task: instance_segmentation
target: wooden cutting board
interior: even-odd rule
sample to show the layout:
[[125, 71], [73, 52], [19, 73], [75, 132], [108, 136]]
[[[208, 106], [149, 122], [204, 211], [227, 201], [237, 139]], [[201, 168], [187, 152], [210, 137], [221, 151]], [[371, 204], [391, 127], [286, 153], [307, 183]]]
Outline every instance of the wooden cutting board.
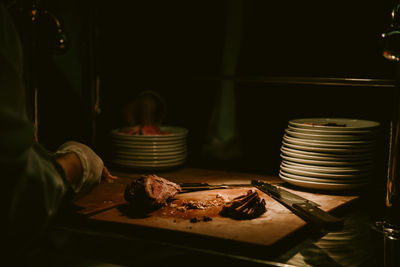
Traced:
[[[216, 245], [220, 240], [224, 244], [249, 245], [264, 249], [268, 247], [268, 251], [273, 251], [275, 246], [281, 246], [300, 230], [306, 227], [305, 222], [279, 203], [259, 190], [260, 197], [265, 198], [267, 210], [262, 216], [251, 220], [235, 220], [218, 215], [223, 203], [247, 192], [250, 188], [221, 189], [202, 191], [180, 194], [167, 206], [142, 217], [132, 216], [127, 210], [123, 196], [126, 185], [141, 176], [141, 174], [113, 173], [118, 175], [120, 179], [112, 183], [104, 182], [97, 187], [91, 194], [75, 203], [81, 209], [77, 212], [88, 217], [88, 221], [99, 222], [105, 222], [116, 228], [125, 229], [126, 233], [133, 234], [148, 230], [157, 232], [157, 237], [162, 240], [164, 234], [166, 239], [175, 239], [182, 238], [191, 243], [195, 240], [206, 240]], [[266, 176], [197, 169], [182, 169], [174, 172], [158, 173], [158, 175], [175, 182], [206, 182], [211, 184], [230, 183], [250, 183], [251, 179], [261, 179], [274, 182], [282, 182], [279, 178]], [[357, 199], [358, 195], [331, 195], [312, 192], [307, 192], [290, 188], [291, 191], [310, 200], [319, 204], [320, 208], [328, 212], [344, 206]], [[203, 203], [204, 209], [192, 209], [183, 211], [180, 207], [185, 202]], [[106, 209], [118, 203], [121, 204], [117, 207]]]

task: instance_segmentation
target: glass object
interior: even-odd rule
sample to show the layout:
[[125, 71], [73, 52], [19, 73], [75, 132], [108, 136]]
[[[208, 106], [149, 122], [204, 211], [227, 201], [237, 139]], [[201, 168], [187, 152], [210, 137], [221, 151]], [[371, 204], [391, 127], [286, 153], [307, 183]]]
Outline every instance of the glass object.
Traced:
[[[384, 219], [373, 224], [373, 229], [382, 235], [383, 241], [383, 267], [394, 266], [400, 266], [400, 257], [399, 253], [400, 249], [400, 166], [400, 97], [399, 86], [400, 78], [398, 74], [394, 102], [394, 112], [390, 130], [389, 154], [387, 175], [385, 207], [386, 207]], [[388, 30], [382, 34], [383, 40], [383, 56], [390, 61], [396, 62], [400, 62], [400, 18], [399, 14], [400, 8], [400, 4], [397, 5], [392, 12], [392, 22]]]
[[400, 19], [399, 14], [400, 8], [400, 4], [399, 4], [393, 9], [392, 14], [392, 22], [389, 28], [386, 32], [382, 34], [383, 42], [383, 56], [387, 59], [391, 61], [396, 61], [396, 62], [400, 61]]

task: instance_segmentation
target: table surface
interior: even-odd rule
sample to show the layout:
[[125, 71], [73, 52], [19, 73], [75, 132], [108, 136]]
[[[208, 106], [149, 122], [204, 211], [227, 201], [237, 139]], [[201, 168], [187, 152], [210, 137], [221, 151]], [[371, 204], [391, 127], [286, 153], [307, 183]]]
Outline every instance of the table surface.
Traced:
[[[151, 239], [160, 242], [167, 242], [173, 245], [186, 246], [232, 254], [267, 259], [275, 258], [298, 243], [314, 234], [320, 234], [309, 228], [304, 221], [273, 199], [259, 191], [260, 196], [267, 201], [267, 212], [260, 217], [252, 220], [239, 221], [219, 216], [215, 211], [211, 212], [213, 221], [196, 223], [191, 223], [189, 219], [195, 216], [201, 216], [205, 211], [194, 211], [190, 214], [177, 216], [170, 214], [171, 209], [164, 208], [155, 212], [144, 218], [132, 218], [123, 213], [119, 207], [109, 208], [118, 203], [124, 204], [123, 195], [125, 185], [146, 174], [140, 173], [112, 172], [121, 178], [113, 183], [104, 182], [94, 189], [92, 193], [76, 202], [78, 209], [77, 213], [83, 215], [88, 222], [101, 225], [100, 230], [134, 238]], [[205, 182], [211, 184], [238, 184], [249, 184], [252, 179], [259, 179], [276, 183], [281, 183], [293, 192], [319, 204], [321, 209], [330, 212], [344, 208], [359, 198], [359, 193], [348, 192], [337, 194], [326, 192], [306, 191], [286, 185], [277, 177], [244, 173], [236, 173], [213, 170], [182, 168], [178, 170], [156, 174], [169, 180], [180, 183], [185, 182]], [[213, 200], [218, 193], [227, 201], [245, 192], [250, 188], [239, 188], [235, 189], [223, 189], [181, 194], [177, 195], [176, 201], [187, 199], [198, 200]]]

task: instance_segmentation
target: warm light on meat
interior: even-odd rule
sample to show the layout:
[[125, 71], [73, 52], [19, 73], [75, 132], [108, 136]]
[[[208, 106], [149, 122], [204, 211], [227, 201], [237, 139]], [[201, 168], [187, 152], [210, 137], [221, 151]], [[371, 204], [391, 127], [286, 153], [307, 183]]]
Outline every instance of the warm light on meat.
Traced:
[[126, 201], [128, 201], [133, 209], [137, 210], [146, 211], [151, 211], [165, 205], [168, 199], [174, 197], [177, 193], [181, 192], [181, 187], [177, 184], [160, 177], [156, 175], [149, 175], [142, 177], [131, 183], [127, 185], [124, 196]]

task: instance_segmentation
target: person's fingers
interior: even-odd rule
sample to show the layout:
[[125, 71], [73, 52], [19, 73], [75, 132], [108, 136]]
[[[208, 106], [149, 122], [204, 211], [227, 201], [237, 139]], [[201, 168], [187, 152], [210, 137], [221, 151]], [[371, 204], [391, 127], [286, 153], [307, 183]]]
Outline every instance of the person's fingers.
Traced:
[[111, 181], [119, 179], [119, 177], [115, 176], [112, 175], [104, 165], [102, 172], [102, 177], [107, 181]]

